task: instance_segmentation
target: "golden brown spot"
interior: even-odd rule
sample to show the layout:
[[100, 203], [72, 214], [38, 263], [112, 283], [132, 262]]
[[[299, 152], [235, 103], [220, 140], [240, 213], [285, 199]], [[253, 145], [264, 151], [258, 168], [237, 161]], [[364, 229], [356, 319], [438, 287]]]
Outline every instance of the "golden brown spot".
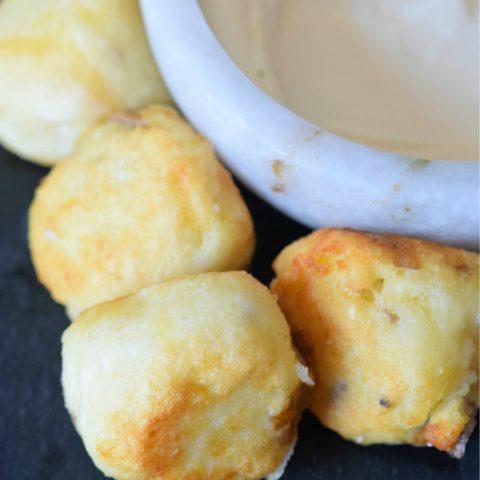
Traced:
[[418, 242], [391, 235], [385, 235], [365, 234], [367, 238], [371, 240], [386, 252], [392, 256], [393, 264], [398, 267], [410, 269], [419, 269], [421, 265], [418, 255], [416, 246]]
[[227, 444], [222, 437], [217, 436], [213, 436], [210, 440], [208, 444], [208, 450], [209, 456], [213, 457], [211, 458], [216, 458], [220, 457], [225, 454], [228, 445]]
[[302, 332], [298, 331], [292, 331], [292, 337], [294, 345], [298, 348], [299, 351], [302, 355], [307, 361], [311, 358], [312, 362], [315, 357], [315, 348], [306, 341], [304, 336]]
[[456, 265], [455, 268], [457, 272], [459, 272], [462, 278], [468, 278], [468, 277], [470, 274], [470, 269], [466, 264], [462, 264], [460, 265]]
[[125, 124], [128, 126], [133, 128], [138, 127], [145, 127], [149, 125], [144, 119], [140, 113], [131, 111], [133, 112], [126, 112], [113, 114], [108, 117], [109, 121]]
[[85, 281], [85, 274], [80, 271], [68, 270], [67, 267], [62, 265], [62, 269], [60, 273], [60, 277], [65, 285], [66, 285], [74, 291], [82, 285]]
[[143, 469], [150, 474], [149, 477], [157, 478], [176, 467], [182, 460], [184, 453], [185, 434], [182, 420], [185, 412], [194, 410], [207, 394], [204, 387], [193, 383], [187, 383], [171, 390], [177, 392], [168, 408], [159, 409], [159, 413], [148, 421], [139, 432], [140, 440], [140, 459]]
[[151, 415], [141, 422], [130, 419], [119, 412], [112, 415], [111, 420], [112, 429], [115, 439], [99, 442], [96, 448], [99, 455], [106, 461], [110, 463], [124, 463], [139, 464], [148, 478], [161, 478], [177, 468], [183, 460], [185, 449], [186, 435], [183, 420], [185, 413], [196, 409], [206, 394], [204, 388], [193, 383], [189, 383], [171, 388], [176, 393], [167, 404], [152, 406]]
[[244, 423], [241, 417], [235, 417], [234, 416], [227, 418], [227, 419], [225, 423], [225, 427], [230, 431], [234, 433], [237, 432], [241, 431], [243, 429], [243, 425]]
[[335, 263], [337, 264], [337, 268], [341, 270], [345, 270], [346, 269], [348, 265], [347, 264], [344, 260], [339, 260]]
[[142, 440], [141, 461], [144, 469], [157, 475], [161, 475], [169, 470], [178, 463], [183, 454], [182, 435], [179, 425], [181, 422], [181, 411], [176, 409], [174, 411], [152, 418], [145, 427], [142, 433]]
[[[315, 265], [315, 269], [316, 269], [318, 275], [323, 276], [329, 274], [331, 271], [331, 264], [330, 259], [328, 255], [320, 254], [317, 258]], [[308, 257], [306, 258], [310, 258], [312, 257]]]
[[287, 408], [272, 418], [271, 421], [274, 428], [277, 432], [277, 438], [280, 445], [291, 444], [297, 436], [297, 424], [300, 416], [307, 404], [309, 388], [301, 382], [291, 396]]
[[114, 451], [114, 447], [107, 442], [101, 442], [96, 446], [96, 450], [99, 455], [103, 460], [107, 462], [111, 460], [114, 456], [113, 451]]
[[427, 423], [420, 432], [417, 439], [419, 443], [433, 446], [438, 449], [444, 451], [449, 451], [454, 447], [464, 427], [457, 424], [449, 424], [445, 422]]
[[393, 183], [392, 189], [397, 192], [400, 191], [401, 187], [400, 184], [396, 183], [394, 185]]
[[300, 255], [293, 259], [293, 267], [300, 273], [310, 269], [315, 270], [316, 274], [322, 276], [327, 274], [331, 271], [329, 264], [320, 257], [316, 259], [310, 255]]
[[400, 252], [400, 254], [395, 256], [393, 262], [395, 266], [408, 269], [413, 269], [415, 270], [420, 268], [420, 264], [418, 258], [409, 254], [408, 252]]

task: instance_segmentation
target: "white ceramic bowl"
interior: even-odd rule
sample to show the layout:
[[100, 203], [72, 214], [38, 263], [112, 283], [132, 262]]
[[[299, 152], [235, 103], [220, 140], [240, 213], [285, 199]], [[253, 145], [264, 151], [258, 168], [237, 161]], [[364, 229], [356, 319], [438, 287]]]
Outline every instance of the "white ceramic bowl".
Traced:
[[158, 65], [177, 104], [197, 129], [211, 140], [222, 159], [232, 172], [251, 189], [286, 214], [312, 228], [327, 226], [349, 227], [378, 232], [389, 232], [423, 237], [454, 245], [478, 248], [479, 232], [479, 162], [418, 160], [380, 151], [346, 140], [323, 130], [299, 117], [261, 91], [239, 70], [216, 40], [195, 0], [141, 0], [145, 23], [151, 47]]

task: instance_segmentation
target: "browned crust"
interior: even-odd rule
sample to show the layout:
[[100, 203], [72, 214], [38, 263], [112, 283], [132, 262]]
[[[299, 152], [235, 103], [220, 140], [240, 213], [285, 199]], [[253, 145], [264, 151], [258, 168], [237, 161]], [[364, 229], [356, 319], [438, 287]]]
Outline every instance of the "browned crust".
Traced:
[[[337, 412], [343, 408], [358, 420], [361, 416], [355, 406], [350, 387], [342, 376], [344, 372], [339, 366], [350, 341], [355, 342], [358, 335], [353, 335], [346, 325], [335, 320], [339, 307], [336, 302], [356, 302], [361, 308], [362, 302], [373, 303], [376, 294], [380, 295], [384, 287], [384, 279], [365, 277], [369, 281], [368, 291], [364, 291], [367, 285], [362, 275], [365, 267], [374, 263], [397, 268], [391, 269], [399, 275], [417, 275], [412, 270], [437, 271], [431, 266], [444, 265], [458, 281], [458, 289], [463, 284], [471, 286], [478, 274], [478, 254], [464, 250], [436, 244], [428, 241], [392, 235], [381, 235], [349, 229], [326, 228], [315, 232], [289, 246], [275, 259], [273, 266], [277, 276], [270, 285], [291, 325], [293, 340], [315, 376], [316, 384], [310, 408], [323, 423], [342, 434], [346, 431], [354, 432], [347, 420], [339, 420]], [[430, 445], [454, 455], [460, 455], [465, 436], [462, 432], [469, 432], [465, 425], [466, 420], [463, 415], [461, 420], [428, 422], [412, 437], [413, 431], [400, 432], [403, 436], [400, 441], [421, 445]], [[380, 391], [372, 417], [380, 429], [387, 428], [385, 418], [396, 404], [398, 398]], [[395, 308], [382, 308], [386, 319], [394, 328], [402, 321]], [[339, 278], [345, 278], [345, 269], [353, 271], [349, 287], [342, 291], [342, 284], [338, 283], [340, 291], [337, 299], [335, 287]], [[395, 376], [391, 383], [399, 393], [406, 388]], [[392, 424], [392, 430], [384, 433], [394, 436], [397, 426]]]
[[291, 445], [297, 437], [297, 425], [301, 415], [308, 403], [312, 389], [301, 382], [293, 393], [287, 408], [272, 418], [272, 424], [278, 435], [278, 440], [280, 445]]

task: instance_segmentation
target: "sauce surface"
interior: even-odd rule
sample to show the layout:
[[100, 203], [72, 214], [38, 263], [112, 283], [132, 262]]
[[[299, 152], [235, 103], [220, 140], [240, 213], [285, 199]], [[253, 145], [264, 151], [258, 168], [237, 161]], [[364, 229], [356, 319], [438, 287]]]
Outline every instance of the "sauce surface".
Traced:
[[323, 128], [353, 140], [378, 148], [420, 158], [471, 160], [479, 157], [479, 93], [478, 0], [408, 0], [396, 1], [372, 0], [200, 0], [200, 4], [213, 31], [226, 51], [251, 80], [273, 97], [301, 116]]

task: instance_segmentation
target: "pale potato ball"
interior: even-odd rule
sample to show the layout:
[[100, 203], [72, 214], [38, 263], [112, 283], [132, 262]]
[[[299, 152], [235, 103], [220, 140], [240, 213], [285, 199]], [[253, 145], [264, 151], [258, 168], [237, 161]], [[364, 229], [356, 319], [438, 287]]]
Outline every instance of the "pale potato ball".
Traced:
[[39, 279], [50, 291], [54, 299], [65, 305], [72, 320], [82, 310], [95, 304], [134, 292], [152, 283], [201, 272], [243, 269], [250, 261], [255, 241], [252, 221], [247, 208], [229, 174], [218, 161], [209, 143], [190, 128], [172, 108], [154, 106], [142, 111], [113, 115], [82, 139], [76, 152], [66, 161], [55, 167], [39, 186], [30, 210], [29, 237], [33, 262]]
[[271, 286], [291, 327], [294, 340], [313, 372], [317, 384], [309, 407], [323, 423], [346, 438], [361, 444], [384, 443], [404, 443], [433, 446], [458, 457], [462, 456], [466, 440], [471, 433], [478, 404], [478, 348], [479, 283], [478, 254], [414, 239], [389, 235], [375, 235], [347, 230], [325, 229], [316, 232], [288, 246], [273, 263], [277, 276]]
[[288, 325], [269, 290], [245, 272], [202, 274], [151, 286], [133, 295], [95, 306], [82, 313], [63, 335], [63, 361], [62, 380], [66, 406], [90, 456], [105, 475], [127, 480], [230, 479], [259, 479], [270, 474], [270, 478], [278, 478], [297, 437], [296, 425], [304, 405], [303, 398], [311, 381], [307, 369], [299, 360], [292, 346]]
[[139, 9], [138, 0], [103, 0], [99, 1], [63, 0], [2, 0], [0, 7], [0, 142], [20, 156], [45, 165], [55, 164], [71, 153], [78, 137], [101, 117], [113, 111], [141, 108], [155, 102], [169, 101], [169, 96], [158, 72], [148, 46]]

